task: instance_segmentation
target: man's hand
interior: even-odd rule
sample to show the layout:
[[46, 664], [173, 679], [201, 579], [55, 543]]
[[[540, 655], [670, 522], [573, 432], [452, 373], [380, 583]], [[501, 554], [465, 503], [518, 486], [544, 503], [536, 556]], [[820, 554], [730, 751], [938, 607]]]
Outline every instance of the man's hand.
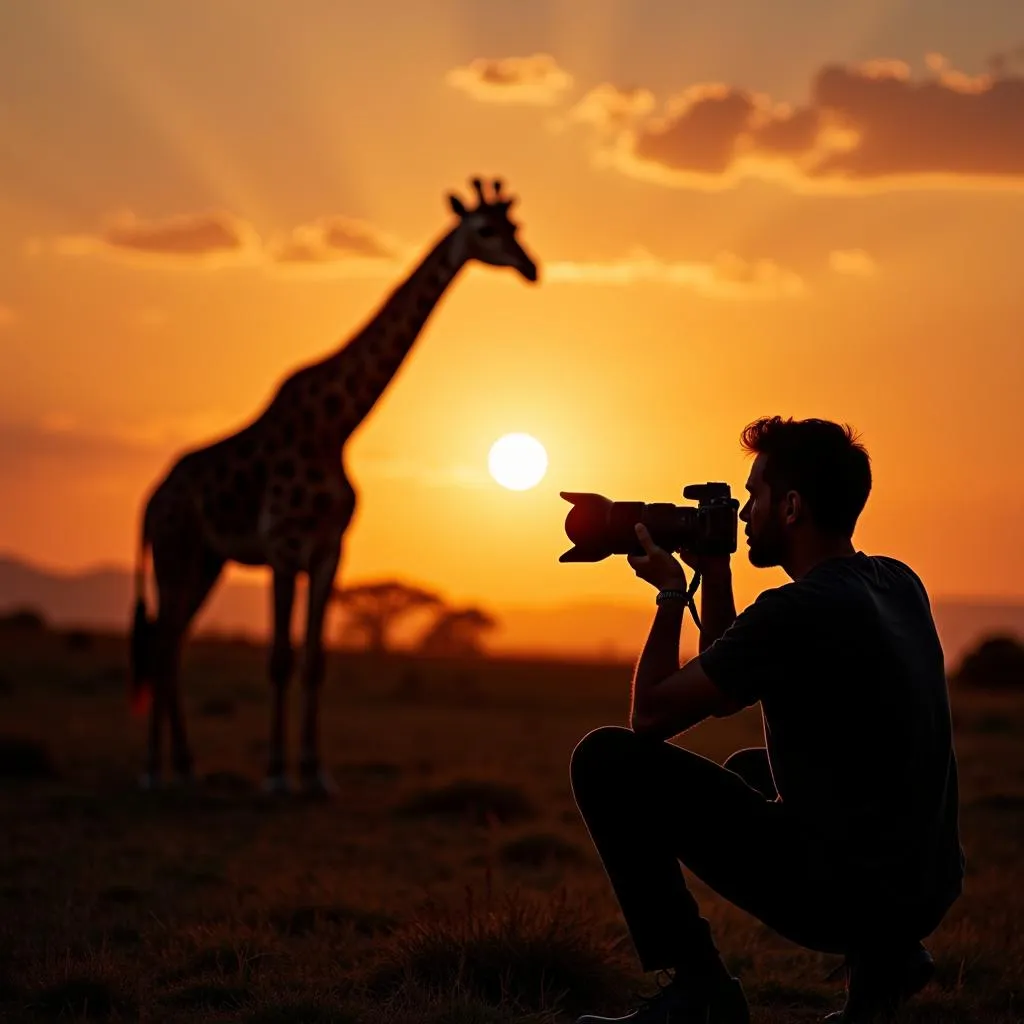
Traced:
[[687, 583], [683, 568], [671, 553], [654, 544], [649, 532], [643, 524], [637, 522], [635, 529], [637, 537], [644, 549], [644, 555], [628, 555], [627, 560], [637, 576], [658, 589], [687, 589]]
[[683, 563], [705, 578], [711, 578], [727, 576], [731, 573], [731, 555], [702, 555], [681, 548], [677, 553]]

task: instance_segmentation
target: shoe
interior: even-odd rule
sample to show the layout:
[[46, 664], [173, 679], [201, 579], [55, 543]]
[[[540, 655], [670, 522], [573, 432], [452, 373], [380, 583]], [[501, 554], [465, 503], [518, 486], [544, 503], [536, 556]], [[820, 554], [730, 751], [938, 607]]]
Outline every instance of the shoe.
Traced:
[[847, 997], [843, 1009], [822, 1018], [830, 1024], [869, 1024], [879, 1016], [891, 1013], [925, 987], [935, 974], [934, 959], [919, 942], [907, 952], [897, 958], [873, 959], [869, 956], [848, 956], [840, 969], [846, 972]]
[[748, 1004], [738, 979], [731, 977], [715, 985], [711, 991], [685, 986], [675, 979], [653, 996], [644, 998], [639, 1008], [624, 1016], [616, 1018], [587, 1015], [578, 1018], [575, 1024], [751, 1024]]

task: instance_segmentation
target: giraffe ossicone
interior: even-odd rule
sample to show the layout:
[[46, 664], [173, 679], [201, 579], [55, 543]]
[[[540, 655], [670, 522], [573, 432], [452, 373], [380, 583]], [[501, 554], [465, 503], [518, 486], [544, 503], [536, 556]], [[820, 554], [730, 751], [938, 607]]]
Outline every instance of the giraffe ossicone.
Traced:
[[[319, 748], [319, 695], [324, 677], [323, 626], [342, 554], [343, 539], [356, 507], [357, 495], [343, 465], [344, 446], [394, 378], [430, 316], [462, 268], [469, 262], [512, 269], [530, 283], [538, 281], [537, 263], [517, 239], [518, 228], [508, 215], [515, 198], [504, 195], [500, 179], [493, 180], [489, 196], [480, 177], [470, 180], [478, 202], [469, 209], [454, 192], [447, 199], [457, 219], [363, 326], [335, 351], [285, 377], [267, 406], [239, 431], [181, 456], [151, 491], [143, 511], [135, 578], [136, 599], [131, 641], [133, 707], [149, 714], [145, 785], [157, 785], [163, 768], [161, 749], [165, 724], [169, 730], [173, 770], [179, 778], [191, 777], [193, 766], [179, 691], [179, 660], [188, 629], [228, 562], [271, 568], [273, 591], [273, 631], [267, 668], [273, 695], [267, 789], [285, 791], [285, 693], [295, 667], [291, 631], [297, 576], [306, 574], [308, 585], [302, 676], [304, 695], [299, 769], [304, 789], [329, 793], [333, 784], [322, 769]], [[157, 598], [157, 615], [151, 619], [146, 605], [147, 576], [151, 567]]]

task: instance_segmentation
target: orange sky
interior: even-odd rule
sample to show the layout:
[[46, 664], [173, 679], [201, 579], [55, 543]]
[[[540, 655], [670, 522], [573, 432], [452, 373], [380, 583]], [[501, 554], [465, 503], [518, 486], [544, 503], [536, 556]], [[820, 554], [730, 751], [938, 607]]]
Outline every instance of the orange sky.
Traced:
[[[132, 560], [141, 497], [179, 451], [235, 429], [258, 411], [286, 372], [340, 344], [450, 222], [444, 194], [478, 172], [503, 175], [518, 196], [523, 238], [543, 265], [540, 286], [476, 266], [458, 280], [346, 456], [361, 502], [347, 541], [343, 581], [397, 575], [489, 607], [596, 597], [644, 603], [651, 595], [622, 561], [562, 566], [564, 490], [596, 490], [615, 498], [678, 501], [685, 482], [724, 478], [740, 492], [749, 466], [737, 447], [740, 428], [758, 415], [824, 416], [856, 425], [874, 459], [875, 487], [856, 538], [861, 549], [903, 557], [936, 595], [1024, 596], [1024, 489], [1018, 443], [1024, 238], [1024, 14], [1017, 0], [988, 0], [940, 15], [926, 2], [728, 0], [697, 14], [666, 1], [573, 3], [530, 0], [504, 12], [465, 0], [432, 3], [382, 0], [356, 16], [329, 2], [217, 3], [39, 0], [0, 13], [0, 92], [15, 99], [0, 114], [0, 550], [65, 569]], [[540, 487], [515, 494], [486, 477], [489, 445], [506, 431], [529, 431], [547, 446], [551, 467]], [[780, 571], [754, 572], [741, 557], [735, 573], [740, 604], [783, 579]]]

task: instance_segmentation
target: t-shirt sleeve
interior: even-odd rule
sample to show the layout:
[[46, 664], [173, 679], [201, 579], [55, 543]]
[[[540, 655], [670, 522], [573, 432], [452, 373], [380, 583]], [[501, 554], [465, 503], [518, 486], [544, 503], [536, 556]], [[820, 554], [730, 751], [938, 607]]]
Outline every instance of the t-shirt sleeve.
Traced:
[[719, 639], [699, 655], [702, 670], [729, 698], [747, 707], [772, 694], [792, 673], [799, 655], [796, 638], [807, 625], [802, 619], [800, 603], [783, 587], [763, 592], [754, 602], [740, 613]]

